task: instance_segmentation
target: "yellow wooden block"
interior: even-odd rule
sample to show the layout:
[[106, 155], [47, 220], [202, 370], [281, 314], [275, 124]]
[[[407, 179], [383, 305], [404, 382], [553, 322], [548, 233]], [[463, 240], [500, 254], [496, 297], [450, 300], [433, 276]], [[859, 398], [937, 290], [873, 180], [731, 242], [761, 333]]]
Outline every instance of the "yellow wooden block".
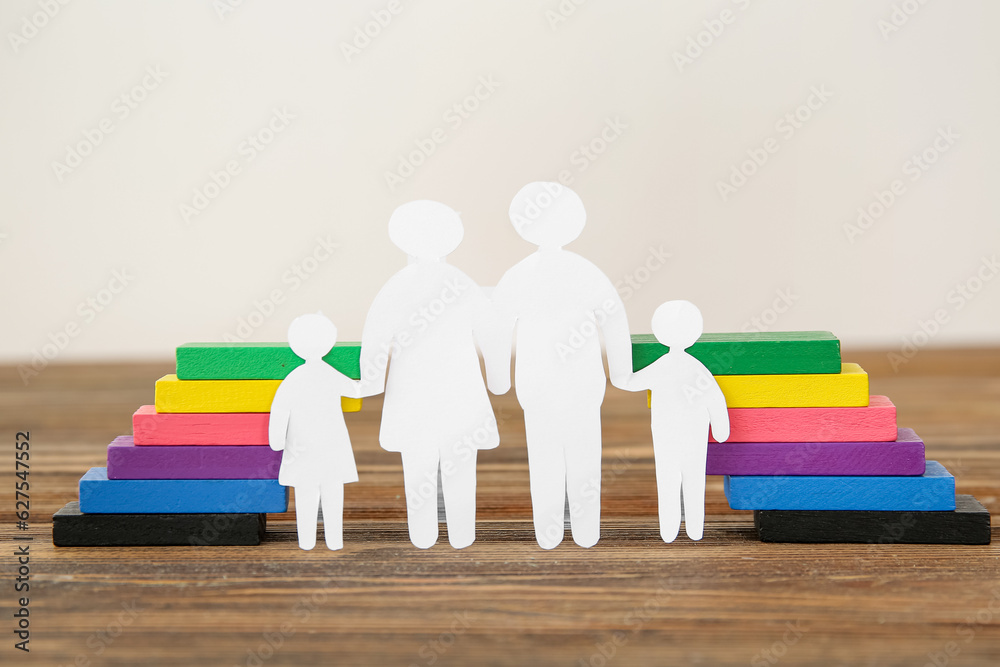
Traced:
[[[715, 377], [726, 399], [728, 408], [826, 407], [864, 407], [868, 405], [869, 397], [868, 375], [857, 363], [843, 363], [839, 374], [740, 375], [721, 375]], [[647, 404], [651, 405], [651, 393], [647, 391]]]
[[361, 410], [363, 400], [360, 398], [354, 398], [342, 397], [341, 400], [342, 412], [357, 412]]
[[[157, 413], [263, 413], [270, 412], [271, 404], [281, 380], [179, 380], [176, 375], [170, 374], [156, 381], [155, 396], [155, 405]], [[346, 398], [341, 399], [342, 412], [356, 412], [361, 409], [362, 399]]]

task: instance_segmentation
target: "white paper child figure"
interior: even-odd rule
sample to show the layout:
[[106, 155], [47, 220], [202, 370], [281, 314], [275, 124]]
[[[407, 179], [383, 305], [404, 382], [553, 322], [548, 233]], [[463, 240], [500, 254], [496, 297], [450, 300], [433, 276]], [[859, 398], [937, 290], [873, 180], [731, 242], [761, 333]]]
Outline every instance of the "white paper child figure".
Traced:
[[[443, 203], [416, 200], [396, 208], [389, 221], [389, 237], [410, 259], [410, 264], [389, 278], [376, 297], [367, 316], [362, 336], [361, 364], [363, 396], [385, 392], [379, 440], [384, 450], [401, 453], [410, 540], [418, 548], [430, 548], [438, 539], [438, 474], [440, 470], [450, 545], [459, 550], [475, 542], [477, 450], [495, 448], [499, 443], [497, 424], [485, 387], [477, 351], [478, 338], [489, 324], [490, 304], [478, 285], [468, 275], [443, 261], [462, 241], [464, 230], [459, 215]], [[488, 373], [494, 365], [487, 356]]]
[[624, 306], [612, 282], [591, 262], [562, 248], [580, 235], [587, 219], [582, 201], [573, 191], [557, 183], [536, 182], [523, 187], [513, 199], [508, 213], [518, 235], [539, 248], [506, 272], [491, 295], [499, 323], [489, 347], [495, 345], [504, 370], [489, 377], [491, 391], [499, 394], [508, 391], [511, 348], [516, 325], [515, 390], [524, 411], [534, 526], [538, 544], [547, 550], [556, 547], [564, 537], [564, 511], [568, 497], [573, 541], [586, 548], [598, 543], [600, 532], [601, 470], [601, 429], [600, 410], [606, 387], [601, 344], [603, 335], [612, 383], [621, 387], [631, 372], [631, 346]]
[[716, 440], [724, 443], [730, 435], [730, 424], [725, 397], [711, 373], [701, 362], [686, 352], [703, 333], [703, 318], [698, 308], [689, 301], [677, 300], [664, 303], [657, 308], [652, 319], [652, 330], [657, 340], [670, 348], [668, 352], [648, 366], [633, 374], [626, 386], [632, 391], [651, 390], [651, 426], [657, 479], [660, 531], [664, 542], [673, 542], [678, 534], [681, 521], [681, 492], [683, 496], [685, 531], [693, 541], [703, 538], [705, 511], [705, 488], [709, 426]]
[[283, 452], [278, 481], [281, 485], [294, 487], [299, 548], [309, 550], [315, 548], [319, 505], [322, 500], [325, 542], [330, 550], [337, 550], [343, 547], [343, 520], [344, 484], [358, 481], [356, 466], [341, 407], [341, 397], [361, 398], [360, 385], [333, 368], [322, 359], [337, 341], [337, 329], [329, 319], [319, 313], [303, 315], [294, 320], [288, 329], [288, 341], [293, 352], [305, 360], [304, 364], [292, 370], [279, 386], [272, 403], [269, 421], [269, 442], [271, 449]]

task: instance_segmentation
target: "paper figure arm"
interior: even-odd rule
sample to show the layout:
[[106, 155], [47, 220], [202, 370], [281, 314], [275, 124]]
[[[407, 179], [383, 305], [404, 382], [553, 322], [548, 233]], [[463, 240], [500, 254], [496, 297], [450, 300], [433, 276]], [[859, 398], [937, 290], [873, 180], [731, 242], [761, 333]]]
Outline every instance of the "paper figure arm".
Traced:
[[635, 392], [636, 391], [648, 390], [652, 388], [652, 383], [655, 376], [652, 364], [642, 369], [633, 373], [629, 373], [620, 385], [615, 385], [622, 389]]
[[354, 380], [336, 370], [337, 376], [337, 391], [344, 397], [358, 399], [363, 398], [362, 393], [362, 381]]
[[477, 341], [483, 354], [487, 373], [487, 386], [494, 395], [501, 395], [510, 390], [511, 383], [510, 374], [512, 355], [513, 335], [516, 318], [511, 307], [510, 289], [503, 277], [494, 290], [485, 315], [481, 321], [482, 327], [476, 331]]
[[275, 451], [281, 451], [285, 449], [288, 426], [290, 419], [290, 410], [285, 382], [281, 382], [272, 402], [268, 425], [268, 436], [270, 448]]
[[607, 278], [601, 273], [602, 282], [607, 283], [605, 291], [607, 297], [601, 301], [604, 317], [601, 326], [608, 362], [611, 384], [621, 389], [626, 389], [625, 384], [629, 379], [632, 373], [632, 348], [625, 306], [617, 291]]
[[359, 386], [360, 395], [358, 398], [376, 395], [384, 392], [389, 352], [393, 337], [391, 327], [386, 324], [392, 316], [387, 310], [388, 303], [384, 295], [385, 286], [383, 290], [379, 292], [368, 312], [362, 334], [360, 362], [361, 379]]
[[[718, 442], [725, 442], [730, 437], [730, 423], [727, 405], [725, 397], [713, 376], [709, 375], [710, 381], [710, 386], [707, 392], [706, 396], [712, 434]], [[710, 372], [705, 368], [706, 373]]]

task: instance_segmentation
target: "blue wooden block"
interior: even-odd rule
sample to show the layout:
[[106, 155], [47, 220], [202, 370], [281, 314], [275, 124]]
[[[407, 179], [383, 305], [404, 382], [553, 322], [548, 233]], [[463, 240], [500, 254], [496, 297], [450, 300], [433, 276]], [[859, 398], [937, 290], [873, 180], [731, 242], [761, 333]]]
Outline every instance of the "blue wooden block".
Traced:
[[93, 467], [81, 478], [79, 486], [80, 511], [84, 513], [137, 514], [207, 513], [277, 513], [287, 511], [288, 490], [273, 479], [171, 480], [108, 480], [106, 467]]
[[937, 461], [927, 461], [924, 476], [726, 476], [724, 482], [725, 493], [731, 509], [782, 510], [872, 510], [895, 511], [952, 511], [956, 509], [954, 477]]

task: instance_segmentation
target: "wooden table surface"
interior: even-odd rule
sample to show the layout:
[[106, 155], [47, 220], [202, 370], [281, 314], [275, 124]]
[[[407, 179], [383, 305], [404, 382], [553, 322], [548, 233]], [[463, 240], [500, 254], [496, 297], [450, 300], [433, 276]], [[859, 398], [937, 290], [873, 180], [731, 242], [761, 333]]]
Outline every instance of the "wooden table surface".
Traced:
[[[500, 420], [501, 447], [479, 454], [478, 542], [457, 552], [442, 537], [432, 550], [419, 551], [407, 541], [399, 455], [382, 451], [376, 442], [381, 400], [367, 400], [362, 412], [347, 416], [362, 482], [346, 487], [344, 551], [298, 550], [292, 513], [270, 516], [266, 542], [259, 547], [55, 548], [51, 542], [51, 514], [77, 496], [77, 480], [90, 466], [105, 465], [107, 444], [117, 435], [131, 433], [131, 414], [139, 405], [152, 403], [154, 380], [173, 368], [167, 364], [51, 366], [25, 387], [14, 368], [0, 368], [0, 421], [8, 443], [1, 467], [8, 481], [0, 484], [3, 589], [0, 661], [6, 665], [461, 665], [465, 664], [660, 665], [1000, 665], [1000, 543], [969, 547], [905, 545], [780, 545], [755, 542], [751, 513], [729, 510], [719, 477], [709, 477], [705, 539], [664, 544], [659, 538], [646, 396], [609, 389], [605, 403], [602, 540], [588, 551], [569, 540], [550, 552], [536, 546], [531, 527], [523, 417], [512, 395], [492, 399]], [[871, 375], [872, 393], [886, 394], [897, 404], [900, 425], [914, 428], [926, 441], [928, 458], [940, 460], [957, 478], [958, 493], [974, 494], [993, 513], [1000, 508], [1000, 350], [923, 351], [894, 374], [884, 352], [846, 352], [844, 360], [860, 362]], [[17, 430], [31, 434], [31, 508], [30, 549], [30, 655], [13, 649], [15, 595], [13, 444]]]

